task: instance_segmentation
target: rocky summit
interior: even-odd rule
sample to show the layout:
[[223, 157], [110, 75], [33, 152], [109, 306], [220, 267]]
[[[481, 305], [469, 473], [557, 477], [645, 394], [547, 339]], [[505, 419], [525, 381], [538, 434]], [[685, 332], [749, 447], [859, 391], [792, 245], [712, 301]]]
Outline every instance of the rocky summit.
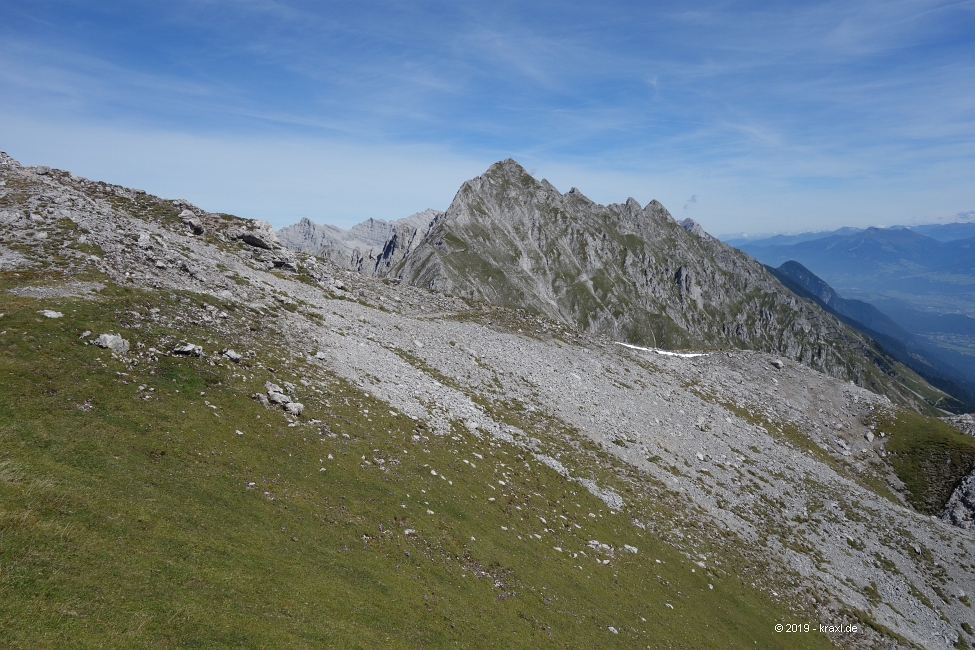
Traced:
[[700, 225], [688, 219], [679, 224], [657, 200], [642, 207], [633, 199], [607, 206], [596, 204], [574, 188], [563, 194], [545, 180], [537, 181], [512, 159], [493, 164], [483, 175], [464, 183], [444, 214], [430, 210], [397, 222], [366, 221], [345, 232], [304, 221], [281, 231], [282, 242], [296, 250], [326, 257], [353, 270], [451, 294], [527, 310], [590, 332], [640, 346], [671, 348], [697, 346], [753, 349], [780, 355], [933, 413], [958, 401], [924, 381], [874, 342], [810, 300], [804, 300], [788, 289], [758, 261], [708, 235]]
[[[0, 623], [5, 647], [620, 647], [825, 648], [966, 647], [973, 639], [975, 442], [968, 417], [934, 418], [840, 376], [825, 362], [850, 353], [846, 331], [774, 282], [758, 264], [673, 221], [660, 204], [598, 207], [575, 190], [563, 195], [505, 161], [467, 184], [444, 215], [328, 236], [304, 223], [308, 241], [358, 252], [354, 258], [295, 252], [267, 225], [54, 169], [25, 167], [3, 154], [0, 163]], [[524, 272], [503, 284], [495, 274], [515, 261]], [[746, 335], [775, 351], [743, 349]], [[699, 349], [676, 350], [683, 336]]]

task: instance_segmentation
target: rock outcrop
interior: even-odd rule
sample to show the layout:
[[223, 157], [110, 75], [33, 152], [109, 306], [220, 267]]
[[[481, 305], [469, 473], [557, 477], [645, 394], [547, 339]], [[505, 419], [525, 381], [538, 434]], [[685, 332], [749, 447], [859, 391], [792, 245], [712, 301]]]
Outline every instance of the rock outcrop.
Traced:
[[965, 477], [955, 489], [951, 497], [940, 516], [940, 518], [955, 526], [968, 530], [975, 528], [975, 471]]

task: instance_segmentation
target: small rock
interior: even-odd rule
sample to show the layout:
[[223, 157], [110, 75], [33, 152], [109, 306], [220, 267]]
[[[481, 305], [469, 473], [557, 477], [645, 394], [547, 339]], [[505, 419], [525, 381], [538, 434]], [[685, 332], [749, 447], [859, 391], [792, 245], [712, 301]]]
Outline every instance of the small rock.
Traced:
[[770, 361], [771, 365], [772, 365], [778, 369], [782, 369], [784, 367], [784, 363], [779, 359], [774, 359]]
[[634, 554], [638, 553], [638, 548], [630, 545], [624, 544], [624, 550]]
[[35, 168], [35, 172], [39, 175], [46, 175], [50, 173], [51, 167], [42, 165]]
[[201, 346], [187, 343], [173, 349], [172, 354], [180, 356], [194, 356], [198, 357], [202, 356], [203, 350]]
[[264, 384], [265, 390], [269, 393], [284, 393], [284, 389], [277, 385], [269, 381]]
[[113, 334], [101, 334], [92, 342], [98, 346], [119, 354], [124, 354], [130, 349], [130, 343], [119, 335]]
[[278, 405], [286, 405], [292, 403], [292, 401], [288, 396], [284, 394], [279, 392], [269, 391], [267, 397], [270, 403]]
[[304, 406], [302, 403], [294, 402], [290, 402], [284, 405], [284, 410], [289, 413], [296, 416], [300, 416], [304, 410]]
[[229, 359], [235, 363], [239, 363], [243, 356], [231, 349], [228, 349], [223, 352], [223, 356]]
[[705, 457], [703, 453], [698, 452], [696, 455], [697, 459], [702, 462], [705, 461]]
[[875, 436], [874, 435], [872, 431], [868, 431], [865, 435], [865, 439], [869, 442], [873, 442]]
[[38, 313], [48, 318], [54, 319], [61, 318], [65, 315], [61, 312], [50, 310], [39, 310]]
[[34, 234], [34, 239], [37, 240], [41, 241], [49, 239], [48, 238], [48, 233], [43, 231], [39, 231]]
[[267, 397], [262, 393], [256, 393], [252, 395], [252, 398], [260, 403], [266, 408], [270, 408], [270, 403]]

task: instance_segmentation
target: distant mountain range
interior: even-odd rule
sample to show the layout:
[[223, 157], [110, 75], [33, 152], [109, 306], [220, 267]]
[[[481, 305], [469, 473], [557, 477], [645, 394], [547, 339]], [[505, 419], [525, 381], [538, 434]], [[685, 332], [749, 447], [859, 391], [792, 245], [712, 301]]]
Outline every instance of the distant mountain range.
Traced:
[[[790, 244], [767, 245], [749, 244], [738, 247], [768, 265], [777, 266], [789, 260], [797, 260], [846, 295], [870, 301], [885, 299], [900, 299], [917, 309], [939, 313], [975, 314], [975, 237], [941, 241], [908, 229], [891, 229], [869, 228], [852, 234], [836, 235]], [[961, 232], [962, 228], [950, 229], [939, 232], [943, 238], [949, 232]], [[968, 224], [951, 224], [962, 227]]]
[[[927, 342], [912, 334], [876, 307], [866, 302], [842, 298], [832, 287], [796, 261], [787, 261], [778, 268], [768, 268], [787, 287], [798, 295], [809, 298], [853, 327], [874, 339], [892, 356], [922, 376], [930, 383], [969, 405], [970, 409], [975, 410], [975, 366], [961, 361], [954, 355]], [[959, 316], [951, 323], [957, 323], [959, 319], [965, 319], [975, 326], [975, 319]]]
[[[738, 235], [726, 235], [718, 237], [724, 242], [737, 248], [745, 246], [759, 246], [763, 247], [788, 245], [835, 236], [849, 236], [864, 232], [864, 228], [844, 227], [831, 231], [825, 231], [807, 232], [795, 234], [782, 234], [766, 237], [750, 237]], [[975, 237], [975, 222], [959, 222], [946, 224], [931, 224], [915, 226], [893, 226], [882, 230], [900, 230], [907, 229], [935, 240], [945, 242]]]
[[[889, 352], [937, 385], [945, 387], [956, 396], [960, 393], [944, 382], [949, 381], [975, 396], [975, 235], [975, 223], [952, 223], [903, 228], [842, 229], [828, 233], [809, 233], [793, 236], [777, 236], [740, 245], [740, 249], [772, 267], [787, 269], [798, 263], [837, 291], [854, 300], [837, 303], [821, 296], [823, 302], [848, 319], [853, 319]], [[851, 303], [860, 303], [853, 314]], [[939, 369], [933, 375], [929, 365]], [[805, 287], [816, 294], [815, 287]]]

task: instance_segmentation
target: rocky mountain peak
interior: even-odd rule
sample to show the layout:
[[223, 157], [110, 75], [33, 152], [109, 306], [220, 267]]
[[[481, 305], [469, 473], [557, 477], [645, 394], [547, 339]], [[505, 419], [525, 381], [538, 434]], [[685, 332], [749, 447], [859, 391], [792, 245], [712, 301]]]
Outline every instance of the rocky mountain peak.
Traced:
[[717, 240], [690, 218], [679, 223], [657, 199], [644, 206], [631, 197], [621, 204], [599, 205], [574, 188], [563, 195], [546, 180], [536, 180], [513, 158], [492, 164], [483, 174], [464, 183], [445, 212], [428, 211], [392, 223], [372, 219], [347, 231], [317, 225], [316, 237], [290, 226], [278, 235], [287, 246], [327, 258], [363, 274], [395, 278], [404, 283], [526, 310], [629, 344], [674, 348], [692, 346], [747, 348], [779, 354], [832, 375], [885, 392], [893, 390], [911, 403], [911, 390], [893, 387], [885, 368], [893, 365], [869, 338], [848, 327], [815, 303], [798, 298], [759, 262]]

